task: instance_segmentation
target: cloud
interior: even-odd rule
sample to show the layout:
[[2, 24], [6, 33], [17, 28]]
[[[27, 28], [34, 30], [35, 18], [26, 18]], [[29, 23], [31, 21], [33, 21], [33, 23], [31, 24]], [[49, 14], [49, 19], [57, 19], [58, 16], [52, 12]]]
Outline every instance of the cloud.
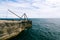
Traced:
[[4, 15], [8, 14], [12, 16], [9, 16], [9, 17], [13, 16], [11, 17], [17, 17], [9, 12], [8, 11], [7, 9], [10, 9], [11, 10], [20, 16], [24, 13], [25, 13], [29, 16], [27, 17], [36, 18], [58, 18], [59, 17], [60, 19], [60, 10], [59, 12], [60, 8], [60, 0], [0, 0], [0, 14], [3, 15], [4, 13]]
[[12, 3], [14, 2], [10, 2], [9, 1], [8, 6], [17, 7], [24, 7], [22, 8], [30, 7], [30, 4], [28, 3], [14, 3], [16, 2]]

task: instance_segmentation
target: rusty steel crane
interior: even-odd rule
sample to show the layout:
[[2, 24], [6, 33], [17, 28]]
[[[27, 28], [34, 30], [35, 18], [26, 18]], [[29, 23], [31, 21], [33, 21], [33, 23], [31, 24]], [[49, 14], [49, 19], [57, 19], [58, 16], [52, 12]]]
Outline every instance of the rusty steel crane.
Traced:
[[8, 8], [8, 11], [20, 18], [22, 18], [23, 16], [24, 20], [27, 20], [27, 16], [25, 12], [21, 17], [16, 14], [10, 10]]

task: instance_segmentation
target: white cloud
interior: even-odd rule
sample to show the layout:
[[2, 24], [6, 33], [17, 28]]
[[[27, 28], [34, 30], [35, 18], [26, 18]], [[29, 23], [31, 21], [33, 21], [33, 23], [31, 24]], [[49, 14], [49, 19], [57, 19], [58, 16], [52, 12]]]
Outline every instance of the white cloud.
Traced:
[[8, 6], [17, 7], [25, 7], [23, 8], [27, 7], [30, 7], [30, 4], [28, 3], [20, 3], [10, 2], [9, 1]]
[[60, 3], [60, 0], [46, 0], [47, 3]]
[[[6, 13], [4, 15], [8, 14], [7, 13], [11, 15], [13, 17], [17, 17], [15, 16], [6, 10], [9, 9], [10, 9], [14, 12], [20, 16], [24, 13], [27, 13], [28, 17], [30, 17], [35, 18], [33, 17], [38, 18], [58, 18], [59, 17], [60, 19], [60, 0], [28, 0], [30, 1], [26, 0], [27, 1], [21, 0], [22, 1], [19, 0], [15, 0], [17, 1], [21, 1], [19, 2], [11, 2], [13, 1], [2, 2], [0, 5], [0, 14], [3, 15], [1, 14]], [[9, 15], [9, 17], [10, 17], [10, 16]]]

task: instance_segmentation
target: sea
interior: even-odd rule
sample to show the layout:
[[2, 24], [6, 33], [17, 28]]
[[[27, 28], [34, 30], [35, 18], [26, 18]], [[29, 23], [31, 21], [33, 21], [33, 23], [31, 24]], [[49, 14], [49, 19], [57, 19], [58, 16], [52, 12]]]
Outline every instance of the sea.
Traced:
[[[15, 37], [8, 40], [60, 40], [60, 18], [31, 18], [28, 20], [32, 20], [32, 26], [29, 30], [25, 30], [19, 34]], [[7, 20], [8, 20], [8, 19], [7, 18]]]

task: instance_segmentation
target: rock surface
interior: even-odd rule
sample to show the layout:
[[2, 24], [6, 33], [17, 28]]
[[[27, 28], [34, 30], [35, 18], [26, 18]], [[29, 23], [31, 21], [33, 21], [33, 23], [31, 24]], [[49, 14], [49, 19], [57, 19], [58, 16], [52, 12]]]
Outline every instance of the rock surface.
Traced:
[[0, 40], [5, 40], [11, 37], [18, 35], [19, 33], [27, 28], [29, 27], [27, 26], [31, 27], [31, 24], [26, 21], [27, 22], [18, 21], [14, 21], [8, 20], [10, 21], [4, 20], [0, 20]]

